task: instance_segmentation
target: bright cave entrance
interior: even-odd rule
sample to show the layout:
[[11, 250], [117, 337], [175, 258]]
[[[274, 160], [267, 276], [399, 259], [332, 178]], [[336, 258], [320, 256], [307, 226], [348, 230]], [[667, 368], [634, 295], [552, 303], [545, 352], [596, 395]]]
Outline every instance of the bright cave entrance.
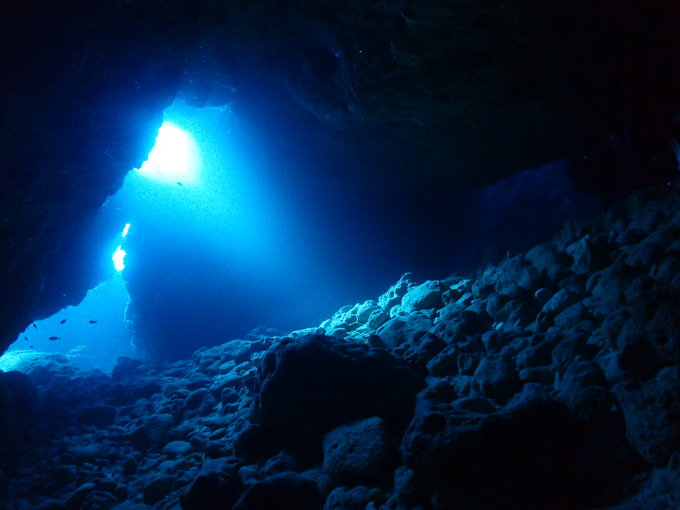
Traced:
[[[26, 328], [0, 359], [0, 370], [7, 371], [15, 369], [28, 359], [41, 357], [46, 353], [61, 354], [81, 370], [98, 369], [109, 373], [115, 365], [118, 356], [135, 356], [133, 337], [126, 320], [126, 309], [129, 302], [129, 296], [122, 273], [125, 267], [125, 242], [131, 225], [128, 221], [115, 240], [116, 249], [109, 257], [115, 271], [112, 276], [90, 290], [79, 304], [65, 307], [54, 315], [35, 321]], [[174, 123], [166, 121], [162, 124], [154, 147], [141, 167], [132, 171], [147, 180], [184, 187], [198, 184], [201, 164], [198, 147], [193, 137]], [[149, 190], [140, 185], [144, 181], [127, 179], [122, 189], [114, 196], [110, 198], [102, 209], [101, 215], [112, 209], [125, 214], [119, 195], [148, 194]]]
[[[24, 358], [47, 352], [61, 354], [81, 368], [111, 371], [119, 354], [144, 359], [189, 359], [195, 350], [246, 336], [261, 324], [284, 333], [317, 326], [347, 304], [377, 298], [406, 271], [420, 272], [427, 278], [444, 278], [468, 264], [495, 242], [515, 251], [536, 243], [569, 218], [590, 218], [599, 210], [599, 204], [575, 190], [561, 162], [520, 173], [479, 191], [458, 191], [447, 212], [450, 230], [445, 237], [416, 225], [405, 208], [387, 223], [359, 196], [356, 183], [348, 187], [336, 178], [347, 170], [347, 161], [318, 141], [310, 140], [308, 126], [301, 130], [279, 119], [268, 120], [269, 111], [259, 111], [261, 124], [239, 118], [227, 107], [193, 108], [178, 101], [167, 110], [154, 147], [145, 162], [128, 173], [120, 190], [108, 199], [96, 219], [107, 234], [106, 241], [93, 248], [103, 261], [100, 282], [81, 300], [29, 325], [0, 360], [0, 369], [10, 370]], [[395, 207], [389, 202], [374, 207]]]

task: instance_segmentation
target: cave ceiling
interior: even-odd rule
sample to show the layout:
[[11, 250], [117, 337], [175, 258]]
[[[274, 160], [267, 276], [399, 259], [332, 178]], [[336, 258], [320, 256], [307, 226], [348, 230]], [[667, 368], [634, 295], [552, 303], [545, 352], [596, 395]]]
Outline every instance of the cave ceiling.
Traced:
[[0, 346], [6, 347], [31, 320], [45, 279], [46, 262], [82, 221], [93, 217], [106, 198], [120, 187], [128, 170], [141, 164], [152, 147], [165, 110], [177, 97], [194, 106], [231, 104], [235, 112], [252, 112], [254, 104], [265, 105], [280, 97], [277, 117], [312, 118], [313, 129], [360, 158], [384, 162], [362, 178], [365, 188], [379, 187], [386, 179], [410, 187], [414, 170], [433, 180], [471, 187], [489, 185], [515, 172], [563, 158], [582, 156], [584, 140], [605, 138], [615, 131], [634, 132], [641, 151], [668, 137], [680, 107], [679, 16], [674, 2], [624, 1], [500, 1], [442, 0], [402, 1], [213, 0], [13, 1], [0, 7], [0, 238]]

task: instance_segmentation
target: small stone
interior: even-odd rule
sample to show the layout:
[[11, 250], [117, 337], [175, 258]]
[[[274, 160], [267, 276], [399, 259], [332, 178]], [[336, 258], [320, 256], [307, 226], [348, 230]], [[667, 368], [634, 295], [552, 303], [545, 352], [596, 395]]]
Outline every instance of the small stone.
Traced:
[[171, 458], [182, 457], [190, 455], [194, 450], [192, 446], [189, 442], [183, 441], [174, 441], [165, 445], [162, 451], [163, 455], [166, 455]]
[[534, 295], [534, 296], [538, 304], [542, 307], [554, 296], [553, 292], [546, 288], [540, 288]]

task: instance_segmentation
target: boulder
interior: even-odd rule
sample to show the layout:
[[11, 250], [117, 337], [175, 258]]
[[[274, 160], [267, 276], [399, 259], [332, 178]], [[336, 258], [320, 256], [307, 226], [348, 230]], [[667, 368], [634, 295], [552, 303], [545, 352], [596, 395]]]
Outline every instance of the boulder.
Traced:
[[513, 284], [517, 285], [532, 293], [546, 285], [546, 277], [540, 274], [536, 268], [522, 256], [519, 255], [505, 260], [496, 268], [493, 271], [492, 276], [486, 277], [491, 281], [495, 282], [495, 290], [499, 292]]
[[406, 428], [415, 406], [414, 395], [425, 387], [421, 377], [385, 350], [370, 348], [367, 344], [342, 343], [318, 334], [295, 340], [285, 339], [268, 351], [258, 372], [250, 420], [262, 426], [263, 432], [300, 455], [302, 459], [312, 461], [321, 459], [323, 438], [328, 432], [341, 425], [376, 416], [384, 419], [388, 431]]
[[[376, 505], [381, 505], [385, 499], [384, 493], [379, 488], [371, 488], [363, 486], [358, 486], [350, 489], [345, 487], [338, 487], [329, 494], [324, 505], [323, 510], [366, 510], [370, 502]], [[374, 505], [373, 508], [378, 508]]]
[[427, 309], [437, 309], [443, 307], [442, 294], [449, 288], [440, 281], [428, 281], [418, 286], [411, 288], [403, 297], [401, 302], [402, 310], [407, 314], [420, 310]]
[[268, 460], [259, 472], [261, 478], [272, 476], [281, 473], [290, 471], [294, 472], [298, 471], [298, 466], [294, 456], [283, 451], [282, 451]]
[[95, 490], [87, 495], [81, 503], [80, 510], [108, 510], [117, 507], [120, 502], [114, 495], [108, 492], [100, 490]]
[[632, 267], [640, 271], [648, 271], [655, 264], [659, 262], [663, 259], [666, 252], [664, 246], [653, 242], [645, 242], [630, 248], [626, 251], [627, 253], [626, 262]]
[[458, 372], [458, 358], [461, 354], [461, 348], [457, 345], [450, 345], [427, 363], [428, 373], [435, 377], [455, 376]]
[[414, 471], [410, 469], [405, 465], [401, 465], [395, 472], [394, 477], [394, 483], [395, 491], [398, 496], [399, 501], [404, 504], [409, 508], [419, 506], [424, 506], [427, 502], [427, 494], [423, 487], [422, 481]]
[[186, 397], [182, 406], [182, 410], [186, 418], [189, 419], [199, 416], [208, 416], [217, 404], [217, 403], [211, 392], [208, 388], [202, 388], [194, 391]]
[[421, 373], [426, 371], [428, 363], [443, 350], [447, 347], [446, 343], [434, 334], [429, 332], [419, 337], [415, 338], [411, 346], [403, 354], [404, 359], [416, 370]]
[[[583, 446], [581, 430], [564, 405], [551, 400], [539, 392], [518, 399], [514, 405], [497, 411], [491, 406], [472, 411], [455, 403], [446, 404], [425, 400], [419, 403], [414, 417], [403, 439], [402, 448], [405, 466], [419, 478], [428, 482], [420, 488], [430, 491], [430, 496], [412, 497], [416, 502], [429, 499], [435, 494], [440, 508], [551, 508], [557, 495], [566, 508], [587, 508], [593, 484], [587, 479], [580, 477], [577, 461], [577, 451]], [[416, 491], [408, 489], [407, 494], [412, 495]], [[547, 461], [546, 452], [553, 461]]]
[[572, 262], [568, 256], [560, 252], [550, 244], [546, 243], [537, 246], [528, 251], [524, 257], [528, 261], [540, 272], [545, 274], [550, 280], [557, 281], [561, 280], [567, 273]]
[[593, 233], [593, 225], [590, 223], [582, 221], [569, 220], [565, 224], [553, 237], [549, 243], [560, 253], [564, 252], [568, 246], [588, 235]]
[[475, 391], [484, 396], [490, 399], [503, 401], [509, 398], [522, 388], [515, 362], [511, 359], [505, 356], [487, 356], [482, 359], [476, 369], [472, 378], [472, 386]]
[[592, 292], [592, 296], [596, 299], [594, 303], [595, 307], [594, 311], [595, 315], [603, 319], [608, 315], [626, 304], [625, 297], [625, 291], [638, 274], [631, 266], [622, 261], [618, 260], [607, 268], [592, 275], [587, 282], [586, 291]]
[[663, 287], [639, 293], [629, 301], [629, 306], [631, 317], [636, 329], [648, 339], [661, 356], [673, 363], [680, 363], [680, 314], [677, 309], [680, 302], [680, 289], [673, 287]]
[[675, 366], [663, 368], [654, 378], [644, 382], [624, 382], [614, 385], [613, 391], [623, 410], [625, 417], [627, 435], [632, 446], [638, 452], [651, 464], [660, 467], [665, 466], [671, 455], [680, 448], [680, 423], [677, 418], [680, 413], [680, 366]]
[[603, 236], [592, 237], [588, 235], [575, 242], [565, 248], [565, 253], [572, 257], [573, 261], [571, 269], [575, 274], [589, 274], [605, 268], [608, 262], [608, 254], [607, 239]]
[[226, 508], [231, 508], [238, 499], [240, 494], [243, 489], [243, 485], [238, 474], [242, 465], [236, 457], [228, 457], [214, 460], [208, 460], [204, 462], [200, 472], [188, 487], [183, 490], [179, 499], [182, 510], [222, 510]]
[[166, 437], [169, 431], [176, 426], [176, 420], [171, 414], [156, 414], [135, 420], [128, 425], [128, 431], [127, 436], [138, 450], [143, 452], [155, 445], [160, 448], [164, 446], [166, 442]]
[[432, 327], [433, 323], [430, 319], [418, 314], [412, 314], [405, 317], [395, 318], [391, 319], [378, 329], [377, 333], [385, 343], [387, 347], [393, 349], [402, 345], [412, 343], [416, 335], [425, 333]]
[[174, 458], [187, 456], [187, 455], [191, 454], [194, 450], [192, 446], [189, 442], [183, 441], [174, 441], [165, 445], [162, 450], [162, 454], [172, 459]]
[[338, 427], [330, 432], [324, 437], [323, 444], [324, 457], [323, 464], [323, 470], [335, 484], [350, 486], [374, 481], [385, 467], [389, 454], [389, 449], [387, 433], [384, 421], [378, 417], [373, 417]]
[[152, 506], [163, 499], [172, 489], [178, 475], [171, 474], [164, 472], [159, 473], [153, 473], [146, 478], [143, 490], [143, 500], [145, 504]]
[[430, 329], [430, 332], [440, 338], [448, 344], [462, 342], [472, 335], [477, 335], [489, 330], [491, 326], [488, 322], [483, 319], [481, 315], [469, 310], [464, 310], [454, 314], [446, 320], [440, 321]]
[[663, 210], [661, 210], [657, 201], [652, 200], [634, 212], [628, 225], [628, 229], [639, 229], [648, 234], [655, 230], [659, 225], [667, 219], [666, 215]]
[[379, 306], [386, 312], [389, 313], [393, 307], [400, 304], [404, 295], [408, 292], [409, 288], [415, 286], [409, 279], [414, 275], [411, 273], [405, 273], [396, 284], [392, 285], [387, 292], [379, 297], [378, 302]]
[[120, 377], [136, 375], [136, 369], [142, 365], [143, 361], [139, 359], [132, 358], [125, 356], [117, 356], [117, 362], [112, 371], [112, 377]]
[[552, 364], [552, 352], [556, 345], [562, 340], [561, 336], [554, 334], [536, 334], [531, 338], [529, 347], [520, 352], [517, 356], [516, 361], [517, 366], [521, 369], [526, 368], [544, 367]]
[[530, 303], [524, 302], [514, 309], [504, 321], [503, 331], [524, 331], [536, 318], [537, 311]]
[[478, 280], [473, 283], [471, 290], [472, 293], [475, 298], [485, 299], [495, 292], [495, 286], [492, 282], [488, 281]]
[[578, 288], [563, 288], [554, 294], [550, 300], [545, 304], [541, 310], [542, 313], [546, 313], [553, 317], [559, 314], [571, 306], [579, 302], [582, 298], [581, 293]]
[[357, 320], [361, 323], [367, 323], [369, 319], [374, 312], [385, 312], [376, 302], [372, 300], [368, 300], [363, 303], [357, 310], [356, 317], [357, 315]]
[[510, 300], [511, 302], [511, 297], [506, 294], [498, 293], [494, 293], [487, 299], [486, 304], [486, 311], [490, 317], [494, 317]]
[[292, 509], [301, 510], [318, 510], [320, 497], [319, 490], [315, 482], [292, 472], [284, 472], [254, 483], [248, 487], [233, 507], [233, 510], [288, 510]]
[[554, 318], [554, 325], [559, 328], [566, 330], [571, 328], [577, 324], [583, 321], [589, 320], [594, 317], [592, 315], [586, 306], [581, 302], [575, 303], [577, 304], [572, 305], [561, 312]]

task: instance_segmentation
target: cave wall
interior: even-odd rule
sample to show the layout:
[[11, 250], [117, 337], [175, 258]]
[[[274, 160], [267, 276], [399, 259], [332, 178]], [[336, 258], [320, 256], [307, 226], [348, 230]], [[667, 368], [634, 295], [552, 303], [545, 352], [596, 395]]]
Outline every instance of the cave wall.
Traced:
[[[274, 88], [284, 91], [338, 144], [383, 160], [364, 183], [378, 185], [388, 176], [393, 186], [417, 186], [413, 174], [474, 186], [492, 183], [507, 175], [570, 155], [596, 157], [616, 133], [625, 150], [636, 153], [632, 171], [660, 156], [680, 105], [680, 67], [677, 62], [679, 14], [672, 3], [629, 0], [622, 2], [474, 2], [430, 0], [413, 4], [392, 0], [368, 3], [355, 0], [328, 3], [261, 1], [122, 0], [95, 4], [81, 0], [5, 1], [0, 11], [0, 229], [0, 349], [4, 347], [37, 316], [36, 306], [53, 266], [46, 262], [62, 245], [77, 242], [69, 232], [95, 215], [107, 197], [119, 188], [127, 171], [143, 161], [153, 145], [163, 112], [178, 96], [192, 105], [253, 103]], [[39, 309], [49, 310], [58, 304], [43, 301]]]
[[[175, 41], [157, 39], [164, 32], [158, 26], [166, 22], [166, 34], [181, 17], [156, 20], [156, 26], [141, 31], [132, 12], [125, 12], [110, 5], [91, 6], [74, 2], [21, 2], [5, 8], [2, 15], [3, 61], [0, 83], [0, 142], [2, 181], [0, 195], [3, 248], [0, 258], [0, 314], [0, 336], [4, 348], [34, 317], [33, 309], [41, 293], [45, 278], [46, 260], [66, 242], [76, 225], [93, 218], [108, 196], [117, 190], [131, 167], [141, 164], [153, 146], [164, 109], [172, 103], [180, 86], [181, 68], [175, 61], [183, 43], [177, 25]], [[48, 302], [40, 307], [53, 309]]]

